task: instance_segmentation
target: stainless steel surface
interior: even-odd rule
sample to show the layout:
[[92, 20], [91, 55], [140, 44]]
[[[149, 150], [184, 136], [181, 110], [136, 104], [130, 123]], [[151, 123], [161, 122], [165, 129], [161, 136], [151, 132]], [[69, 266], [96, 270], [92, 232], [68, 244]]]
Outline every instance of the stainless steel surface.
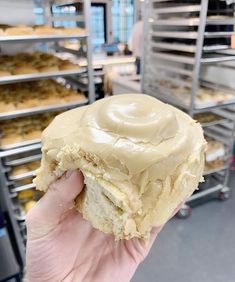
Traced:
[[12, 75], [10, 76], [1, 76], [0, 79], [0, 85], [3, 84], [9, 84], [19, 82], [36, 80], [49, 78], [56, 77], [64, 77], [74, 75], [80, 75], [85, 73], [86, 72], [86, 68], [79, 68], [78, 66], [78, 69], [74, 70], [59, 71], [53, 72], [47, 72], [31, 74]]
[[228, 169], [228, 166], [226, 165], [213, 169], [204, 171], [203, 174], [204, 176], [216, 173], [217, 172]]
[[24, 147], [25, 146], [34, 144], [42, 142], [41, 141], [41, 139], [36, 139], [32, 140], [24, 141], [18, 143], [10, 144], [11, 145], [0, 146], [0, 150], [6, 151], [4, 150], [9, 150], [21, 147]]
[[186, 203], [189, 203], [196, 200], [197, 199], [201, 198], [214, 193], [221, 191], [223, 189], [223, 185], [220, 184], [214, 187], [209, 188], [203, 191], [197, 193], [189, 197], [190, 198], [186, 200]]
[[171, 61], [182, 63], [189, 64], [193, 65], [195, 61], [194, 62], [194, 57], [179, 55], [175, 55], [167, 53], [155, 53], [151, 54], [151, 56], [159, 59]]
[[232, 37], [230, 36], [235, 34], [235, 30], [234, 32], [227, 31], [225, 32], [205, 32], [204, 34], [205, 38], [212, 38], [227, 37]]
[[235, 18], [227, 18], [225, 17], [224, 19], [220, 18], [222, 19], [217, 18], [219, 19], [215, 19], [207, 18], [207, 24], [210, 25], [234, 25], [235, 23]]
[[155, 12], [157, 14], [161, 14], [174, 13], [191, 12], [197, 12], [201, 10], [201, 5], [183, 5], [185, 6], [181, 5], [183, 6], [176, 6], [172, 7], [160, 8], [156, 9]]
[[200, 66], [201, 68], [200, 62], [202, 55], [202, 51], [204, 39], [204, 35], [206, 24], [206, 20], [208, 5], [208, 0], [203, 0], [201, 3], [200, 23], [200, 25], [198, 31], [198, 36], [196, 46], [196, 50], [194, 66], [192, 87], [191, 98], [189, 112], [190, 115], [193, 116], [196, 99], [196, 96], [199, 86]]
[[196, 46], [194, 45], [179, 44], [175, 43], [170, 43], [156, 42], [152, 42], [151, 45], [151, 47], [155, 47], [160, 49], [169, 50], [173, 50], [187, 52], [194, 53], [196, 49]]
[[39, 35], [41, 36], [33, 35], [15, 36], [1, 36], [0, 39], [0, 44], [5, 43], [22, 43], [27, 41], [30, 42], [37, 42], [56, 41], [72, 39], [86, 38], [88, 35], [85, 31], [84, 33], [69, 35]]
[[14, 212], [12, 208], [12, 204], [9, 190], [5, 188], [7, 188], [5, 174], [2, 173], [2, 169], [4, 166], [1, 159], [0, 160], [0, 188], [1, 186], [0, 193], [1, 198], [3, 201], [4, 205], [4, 209], [5, 211], [8, 215], [14, 235], [15, 238], [17, 251], [19, 252], [18, 257], [19, 260], [21, 264], [25, 264], [25, 250], [21, 235], [16, 220], [15, 222]]
[[13, 193], [16, 193], [27, 190], [32, 189], [34, 189], [36, 187], [35, 184], [31, 183], [33, 184], [28, 184], [14, 188], [12, 188], [9, 190]]
[[213, 57], [203, 58], [201, 58], [201, 63], [204, 64], [209, 64], [222, 62], [231, 61], [235, 60], [235, 55], [233, 56], [221, 56], [217, 55]]
[[31, 115], [39, 113], [47, 112], [51, 111], [67, 109], [88, 104], [88, 100], [86, 99], [82, 99], [84, 100], [80, 100], [72, 102], [71, 102], [64, 104], [58, 104], [54, 105], [42, 106], [26, 109], [13, 111], [12, 112], [0, 113], [0, 120], [3, 120], [15, 118], [25, 116]]
[[9, 180], [12, 181], [17, 181], [28, 178], [36, 176], [35, 175], [36, 171], [31, 171], [21, 174], [13, 176], [9, 176]]
[[214, 121], [201, 123], [202, 127], [208, 127], [220, 124], [227, 124], [228, 122], [228, 120], [223, 118], [219, 119], [221, 120], [216, 120]]
[[167, 31], [150, 31], [150, 34], [156, 37], [174, 38], [191, 39], [197, 39], [198, 35], [198, 33], [196, 32], [187, 32]]
[[223, 50], [229, 49], [231, 47], [228, 45], [206, 45], [208, 46], [203, 46], [203, 51], [205, 52], [209, 52]]
[[[88, 88], [89, 94], [88, 92], [89, 98], [89, 102], [92, 103], [95, 101], [95, 90], [93, 78], [94, 78], [93, 74], [92, 57], [92, 50], [91, 37], [89, 36], [86, 38], [87, 46], [87, 54], [88, 72]], [[84, 4], [85, 22], [87, 33], [90, 34], [91, 30], [91, 14], [90, 7], [91, 5], [90, 0], [86, 0], [85, 2], [84, 0]]]
[[154, 20], [153, 25], [162, 26], [198, 26], [200, 22], [200, 19], [198, 18], [190, 18], [186, 19], [182, 18], [177, 18], [179, 19], [158, 19]]
[[14, 149], [0, 152], [0, 158], [4, 158], [6, 157], [15, 155], [27, 152], [33, 151], [39, 149], [41, 149], [41, 144], [35, 144], [33, 145], [27, 146]]
[[[6, 161], [3, 163], [7, 166], [16, 166], [24, 164], [35, 161], [40, 160], [42, 155], [40, 154], [36, 154], [31, 156], [15, 159], [16, 160]], [[40, 149], [41, 149], [41, 147], [37, 148]]]
[[158, 62], [157, 62], [156, 66], [156, 70], [158, 70], [158, 69], [167, 71], [172, 72], [178, 74], [189, 76], [191, 77], [193, 73], [192, 70], [188, 70], [184, 68], [175, 67], [170, 65], [164, 64], [164, 65]]

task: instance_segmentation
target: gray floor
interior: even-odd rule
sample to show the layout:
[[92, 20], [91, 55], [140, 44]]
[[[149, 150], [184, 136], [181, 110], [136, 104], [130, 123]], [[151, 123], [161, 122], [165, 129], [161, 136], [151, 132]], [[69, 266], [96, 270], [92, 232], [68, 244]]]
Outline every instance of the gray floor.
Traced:
[[[173, 219], [167, 224], [156, 240], [150, 253], [146, 260], [141, 264], [134, 277], [132, 282], [222, 282], [235, 282], [235, 191], [231, 198], [225, 202], [221, 202], [216, 200], [194, 208], [191, 216], [188, 220]], [[233, 175], [230, 187], [235, 185], [235, 177]]]

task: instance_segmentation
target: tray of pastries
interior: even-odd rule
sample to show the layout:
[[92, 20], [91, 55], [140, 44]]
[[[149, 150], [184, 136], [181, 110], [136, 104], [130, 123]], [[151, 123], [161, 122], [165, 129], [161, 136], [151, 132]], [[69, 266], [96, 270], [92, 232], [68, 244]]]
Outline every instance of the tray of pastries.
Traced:
[[224, 144], [218, 141], [210, 139], [207, 138], [207, 148], [205, 156], [205, 172], [219, 168], [223, 167], [225, 164], [225, 149]]
[[85, 100], [84, 95], [78, 93], [77, 90], [67, 87], [59, 83], [54, 80], [47, 79], [45, 80], [41, 80], [29, 82], [23, 82], [14, 84], [0, 85], [0, 113], [6, 113], [13, 112], [18, 110], [27, 109], [32, 109], [40, 106], [59, 105], [74, 102], [81, 100]]
[[[0, 150], [5, 150], [15, 148], [29, 143], [31, 144], [40, 142], [41, 132], [46, 128], [56, 115], [62, 112], [60, 110], [59, 112], [43, 113], [31, 116], [21, 117], [14, 120], [14, 121], [10, 120], [0, 121]], [[21, 167], [17, 167], [17, 169], [21, 169]], [[26, 166], [21, 166], [24, 168]]]
[[[208, 87], [199, 87], [199, 88], [196, 95], [195, 102], [195, 107], [198, 109], [202, 109], [207, 107], [211, 107], [222, 104], [229, 103], [235, 103], [235, 96], [232, 92], [232, 90], [231, 89], [231, 93], [220, 90], [216, 90]], [[187, 107], [189, 107], [191, 98], [191, 88], [183, 86], [180, 86], [173, 82], [162, 79], [158, 81], [158, 86], [161, 91], [161, 87], [166, 94], [166, 90], [167, 88], [169, 92], [168, 94], [169, 98], [173, 96], [178, 101], [183, 104]]]
[[194, 119], [201, 123], [203, 125], [207, 125], [211, 124], [211, 125], [226, 119], [221, 116], [212, 112], [204, 112], [202, 113], [198, 113], [194, 115]]
[[75, 64], [68, 60], [64, 60], [52, 54], [36, 51], [37, 52], [27, 53], [23, 52], [15, 55], [0, 55], [0, 77], [16, 75], [29, 74], [45, 73], [52, 72], [64, 71], [73, 70], [77, 70], [80, 68], [78, 64]]
[[19, 25], [14, 26], [2, 24], [0, 26], [0, 39], [4, 36], [46, 36], [55, 35], [59, 36], [68, 35], [78, 35], [83, 34], [85, 33], [85, 29], [80, 27], [54, 27], [47, 25], [41, 25], [29, 26], [21, 24]]

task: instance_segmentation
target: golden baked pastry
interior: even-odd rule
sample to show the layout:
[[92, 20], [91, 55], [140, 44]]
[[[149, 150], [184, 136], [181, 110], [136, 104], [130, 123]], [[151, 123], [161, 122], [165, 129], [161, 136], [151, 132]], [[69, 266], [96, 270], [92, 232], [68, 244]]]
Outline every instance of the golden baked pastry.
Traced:
[[5, 146], [10, 145], [21, 142], [22, 140], [21, 136], [15, 134], [11, 134], [11, 135], [1, 137], [0, 140], [0, 142], [1, 146]]
[[21, 66], [15, 67], [13, 71], [13, 74], [16, 75], [25, 74], [38, 73], [38, 70], [35, 68], [27, 65], [23, 65]]
[[5, 70], [1, 70], [0, 68], [0, 76], [10, 76], [11, 74], [11, 72]]
[[36, 26], [34, 29], [34, 34], [37, 35], [54, 35], [59, 34], [60, 31], [50, 26], [44, 25], [40, 26]]
[[32, 27], [26, 26], [15, 26], [17, 27], [12, 27], [6, 28], [5, 33], [5, 35], [10, 36], [15, 36], [20, 35], [18, 36], [25, 35], [30, 35], [34, 34], [34, 31]]
[[10, 173], [11, 176], [17, 176], [28, 172], [29, 171], [26, 165], [18, 165], [20, 166], [13, 167]]
[[44, 66], [46, 67], [42, 67], [38, 70], [41, 72], [55, 72], [59, 71], [59, 70], [58, 66]]
[[61, 28], [63, 34], [73, 35], [74, 33], [74, 35], [79, 34], [85, 32], [85, 29], [84, 28], [76, 27], [67, 27], [65, 28]]
[[24, 205], [24, 210], [26, 214], [32, 207], [36, 205], [37, 202], [32, 200], [28, 202]]
[[193, 193], [202, 177], [204, 166], [204, 153], [206, 145], [201, 126], [183, 112], [150, 96], [139, 94], [124, 94], [102, 99], [88, 106], [73, 109], [57, 116], [42, 134], [42, 159], [41, 166], [34, 181], [38, 190], [44, 191], [67, 170], [80, 169], [84, 175], [86, 185], [76, 202], [77, 207], [85, 219], [89, 220], [94, 227], [108, 234], [112, 234], [118, 239], [130, 239], [134, 237], [148, 239], [153, 226], [160, 227], [171, 217], [177, 207]]
[[59, 69], [62, 70], [70, 70], [79, 69], [80, 67], [79, 65], [71, 63], [70, 61], [66, 60], [64, 62], [62, 61], [59, 66]]

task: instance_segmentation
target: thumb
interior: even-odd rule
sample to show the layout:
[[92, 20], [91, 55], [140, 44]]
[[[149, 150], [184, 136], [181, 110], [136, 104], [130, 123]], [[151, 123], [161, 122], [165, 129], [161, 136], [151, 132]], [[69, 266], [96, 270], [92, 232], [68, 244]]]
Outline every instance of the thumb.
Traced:
[[26, 217], [27, 233], [29, 238], [38, 238], [43, 236], [47, 234], [55, 228], [74, 206], [74, 202], [75, 198], [79, 195], [83, 188], [84, 184], [84, 179], [82, 173], [77, 170], [75, 171], [68, 171], [58, 180], [52, 184], [50, 186], [48, 190], [42, 198], [38, 202], [35, 206], [31, 208]]

